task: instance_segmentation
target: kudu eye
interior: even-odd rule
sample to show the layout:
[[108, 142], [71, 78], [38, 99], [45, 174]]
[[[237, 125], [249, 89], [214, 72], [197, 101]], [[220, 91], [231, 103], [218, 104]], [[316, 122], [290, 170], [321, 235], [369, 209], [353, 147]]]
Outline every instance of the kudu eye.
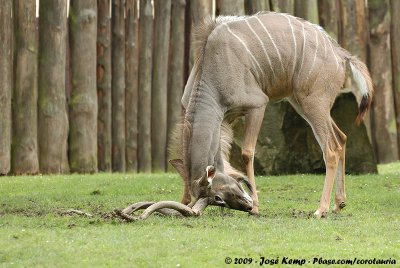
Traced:
[[215, 202], [220, 203], [224, 203], [223, 199], [219, 196], [217, 195], [215, 196], [214, 197]]

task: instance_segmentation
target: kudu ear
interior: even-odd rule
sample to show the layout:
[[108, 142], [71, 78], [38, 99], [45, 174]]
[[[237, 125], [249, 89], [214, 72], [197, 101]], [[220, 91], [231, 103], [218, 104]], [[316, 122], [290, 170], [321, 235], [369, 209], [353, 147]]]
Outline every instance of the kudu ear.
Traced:
[[183, 179], [187, 179], [186, 169], [184, 167], [183, 160], [181, 159], [172, 159], [174, 160], [170, 160], [169, 162], [177, 171]]
[[215, 167], [210, 165], [211, 166], [207, 166], [206, 171], [207, 175], [207, 179], [210, 184], [215, 175], [216, 169], [215, 171]]
[[199, 180], [199, 185], [202, 186], [210, 186], [212, 182], [212, 180], [215, 176], [216, 171], [214, 166], [211, 165], [206, 167], [206, 172]]

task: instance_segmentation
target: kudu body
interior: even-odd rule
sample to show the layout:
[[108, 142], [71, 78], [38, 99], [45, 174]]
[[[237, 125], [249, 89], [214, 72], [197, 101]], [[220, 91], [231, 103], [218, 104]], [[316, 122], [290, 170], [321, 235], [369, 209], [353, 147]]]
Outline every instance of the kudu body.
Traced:
[[[186, 86], [182, 100], [185, 114], [181, 135], [182, 157], [171, 161], [184, 179], [185, 187], [182, 203], [192, 206], [199, 200], [208, 200], [208, 204], [224, 206], [246, 211], [250, 209], [253, 214], [258, 214], [258, 199], [254, 175], [253, 161], [256, 143], [266, 107], [268, 101], [287, 100], [310, 125], [321, 148], [326, 166], [326, 176], [319, 207], [315, 213], [316, 217], [325, 216], [329, 209], [331, 192], [336, 177], [335, 213], [345, 206], [345, 156], [346, 136], [336, 125], [330, 115], [330, 110], [345, 81], [347, 69], [351, 74], [358, 88], [356, 96], [360, 104], [357, 120], [359, 123], [370, 105], [373, 92], [372, 84], [367, 68], [363, 63], [343, 49], [318, 26], [290, 15], [269, 12], [246, 17], [219, 17], [215, 20], [207, 22], [197, 30], [198, 48], [199, 56], [192, 70]], [[225, 126], [238, 116], [245, 115], [245, 127], [242, 153], [250, 185], [252, 203], [238, 181], [245, 180], [241, 174], [230, 166], [226, 155], [223, 150], [224, 137], [220, 126]]]

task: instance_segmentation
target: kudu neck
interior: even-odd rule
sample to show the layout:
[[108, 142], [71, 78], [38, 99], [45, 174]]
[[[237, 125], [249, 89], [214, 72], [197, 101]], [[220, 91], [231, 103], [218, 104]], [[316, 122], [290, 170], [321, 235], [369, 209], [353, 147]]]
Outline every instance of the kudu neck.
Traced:
[[220, 148], [220, 132], [224, 114], [223, 108], [219, 103], [218, 97], [209, 87], [203, 87], [200, 85], [192, 95], [185, 117], [185, 140], [184, 149], [186, 165], [185, 165], [188, 169], [189, 176], [191, 183], [204, 175], [207, 166], [212, 165], [216, 166], [217, 170], [223, 171], [223, 166]]

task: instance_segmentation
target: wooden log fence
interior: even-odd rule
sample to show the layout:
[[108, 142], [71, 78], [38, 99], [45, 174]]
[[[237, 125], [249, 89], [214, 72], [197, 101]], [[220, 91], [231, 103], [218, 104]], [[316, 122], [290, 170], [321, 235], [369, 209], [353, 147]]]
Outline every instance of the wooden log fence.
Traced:
[[[0, 175], [78, 172], [82, 173], [105, 172], [162, 172], [168, 170], [167, 145], [175, 124], [181, 121], [182, 109], [180, 99], [195, 56], [190, 48], [193, 31], [207, 16], [252, 14], [264, 10], [286, 12], [321, 24], [333, 38], [337, 39], [341, 45], [369, 64], [376, 92], [370, 123], [367, 118], [367, 128], [379, 163], [399, 160], [400, 150], [400, 23], [396, 12], [400, 11], [400, 6], [396, 0], [369, 0], [367, 6], [365, 1], [295, 0], [153, 0], [40, 0], [37, 8], [35, 0], [2, 0], [0, 7], [0, 102]], [[34, 15], [39, 6], [39, 18]]]

